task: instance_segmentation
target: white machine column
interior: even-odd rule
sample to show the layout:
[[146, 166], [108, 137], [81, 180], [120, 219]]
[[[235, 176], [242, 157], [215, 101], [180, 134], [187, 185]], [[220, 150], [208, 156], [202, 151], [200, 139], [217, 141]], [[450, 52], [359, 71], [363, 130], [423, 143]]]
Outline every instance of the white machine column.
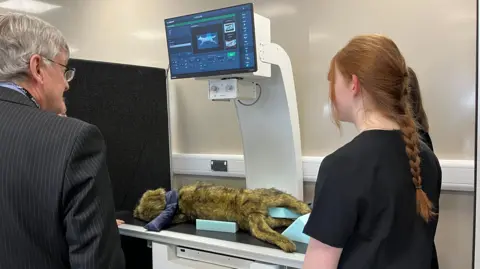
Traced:
[[299, 199], [303, 199], [303, 172], [299, 120], [293, 74], [290, 59], [284, 49], [276, 44], [260, 44], [257, 48], [259, 60], [272, 66], [271, 77], [256, 80], [259, 86], [258, 93], [259, 97], [258, 102], [251, 106], [246, 106], [236, 100], [235, 104], [242, 135], [244, 157], [246, 173], [246, 188], [269, 188], [273, 187], [291, 194]]

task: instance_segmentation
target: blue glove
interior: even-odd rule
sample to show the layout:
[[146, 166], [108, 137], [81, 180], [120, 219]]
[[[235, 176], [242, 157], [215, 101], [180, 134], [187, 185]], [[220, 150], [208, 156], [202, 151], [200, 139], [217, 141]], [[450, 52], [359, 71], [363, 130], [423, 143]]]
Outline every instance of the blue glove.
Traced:
[[171, 223], [177, 211], [178, 205], [178, 195], [176, 191], [172, 190], [173, 191], [168, 191], [166, 194], [166, 206], [163, 212], [144, 227], [146, 229], [149, 231], [154, 231], [158, 232], [162, 230], [163, 228], [168, 227]]

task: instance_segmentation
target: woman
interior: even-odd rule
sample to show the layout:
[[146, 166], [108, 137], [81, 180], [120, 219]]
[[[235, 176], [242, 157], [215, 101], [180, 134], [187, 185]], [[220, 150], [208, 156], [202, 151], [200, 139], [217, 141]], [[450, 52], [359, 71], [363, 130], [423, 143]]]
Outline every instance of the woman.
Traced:
[[[419, 134], [420, 138], [433, 152], [434, 150], [432, 141], [429, 135], [429, 125], [427, 116], [424, 109], [418, 80], [416, 74], [411, 67], [408, 67], [409, 83], [409, 97], [412, 108], [413, 115], [417, 123], [417, 130]], [[434, 243], [432, 251], [432, 260], [431, 269], [439, 269], [436, 247]], [[431, 228], [435, 230], [435, 228]]]
[[424, 110], [418, 80], [416, 74], [412, 68], [408, 67], [409, 83], [409, 90], [410, 88], [409, 96], [412, 107], [414, 117], [419, 126], [418, 130], [420, 137], [429, 147], [433, 152], [433, 145], [431, 139], [429, 135], [429, 126], [428, 119]]
[[353, 123], [360, 132], [353, 140], [324, 159], [319, 170], [313, 209], [303, 232], [311, 237], [305, 257], [304, 269], [317, 268], [328, 269], [337, 268], [374, 269], [397, 268], [420, 269], [431, 268], [441, 182], [441, 171], [437, 157], [420, 141], [408, 96], [408, 70], [402, 55], [394, 42], [388, 38], [380, 35], [362, 35], [354, 38], [332, 58], [329, 76], [333, 114], [338, 126], [340, 121]]

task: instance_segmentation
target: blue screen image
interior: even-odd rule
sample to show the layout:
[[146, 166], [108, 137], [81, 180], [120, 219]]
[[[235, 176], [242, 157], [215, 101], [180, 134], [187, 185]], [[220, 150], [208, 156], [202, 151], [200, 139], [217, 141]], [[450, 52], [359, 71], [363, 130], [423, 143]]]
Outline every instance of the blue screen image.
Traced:
[[241, 73], [257, 71], [256, 52], [254, 26], [254, 19], [253, 4], [246, 4], [215, 10], [167, 19], [165, 21], [170, 70], [172, 79]]
[[207, 34], [203, 34], [197, 35], [197, 48], [200, 50], [202, 50], [214, 48], [218, 48], [219, 46], [218, 37], [217, 33], [205, 33]]

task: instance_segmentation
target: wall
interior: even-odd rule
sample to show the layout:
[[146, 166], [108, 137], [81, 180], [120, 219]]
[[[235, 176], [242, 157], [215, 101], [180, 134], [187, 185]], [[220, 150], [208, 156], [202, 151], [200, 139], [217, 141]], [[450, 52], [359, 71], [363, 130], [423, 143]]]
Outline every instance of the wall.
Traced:
[[[298, 0], [259, 0], [254, 2], [257, 13], [272, 18], [272, 40], [284, 47], [291, 57], [296, 85], [302, 137], [303, 156], [324, 156], [355, 136], [355, 130], [347, 125], [341, 137], [331, 122], [328, 107], [326, 75], [329, 61], [333, 54], [355, 34], [376, 32], [390, 35], [397, 43], [410, 64], [417, 73], [421, 84], [424, 102], [430, 121], [432, 137], [439, 159], [473, 160], [474, 150], [475, 22], [475, 1], [469, 0], [408, 1]], [[177, 0], [173, 2], [165, 0], [120, 1], [110, 0], [42, 0], [60, 7], [38, 15], [60, 28], [65, 34], [74, 49], [73, 57], [152, 66], [166, 67], [168, 63], [163, 22], [165, 18], [244, 2], [239, 0]], [[174, 115], [172, 143], [175, 152], [182, 153], [242, 154], [241, 139], [233, 105], [229, 103], [212, 103], [207, 100], [205, 82], [184, 80], [174, 82], [175, 96], [171, 108]], [[443, 192], [441, 203], [442, 212], [437, 238], [442, 268], [470, 268], [473, 212], [473, 194], [469, 192]], [[216, 178], [215, 182], [243, 187], [243, 179], [226, 179]], [[198, 178], [189, 176], [176, 176], [176, 184], [189, 182]], [[313, 191], [313, 183], [305, 183], [305, 199], [310, 199]], [[27, 0], [20, 0], [25, 6], [29, 4]]]

